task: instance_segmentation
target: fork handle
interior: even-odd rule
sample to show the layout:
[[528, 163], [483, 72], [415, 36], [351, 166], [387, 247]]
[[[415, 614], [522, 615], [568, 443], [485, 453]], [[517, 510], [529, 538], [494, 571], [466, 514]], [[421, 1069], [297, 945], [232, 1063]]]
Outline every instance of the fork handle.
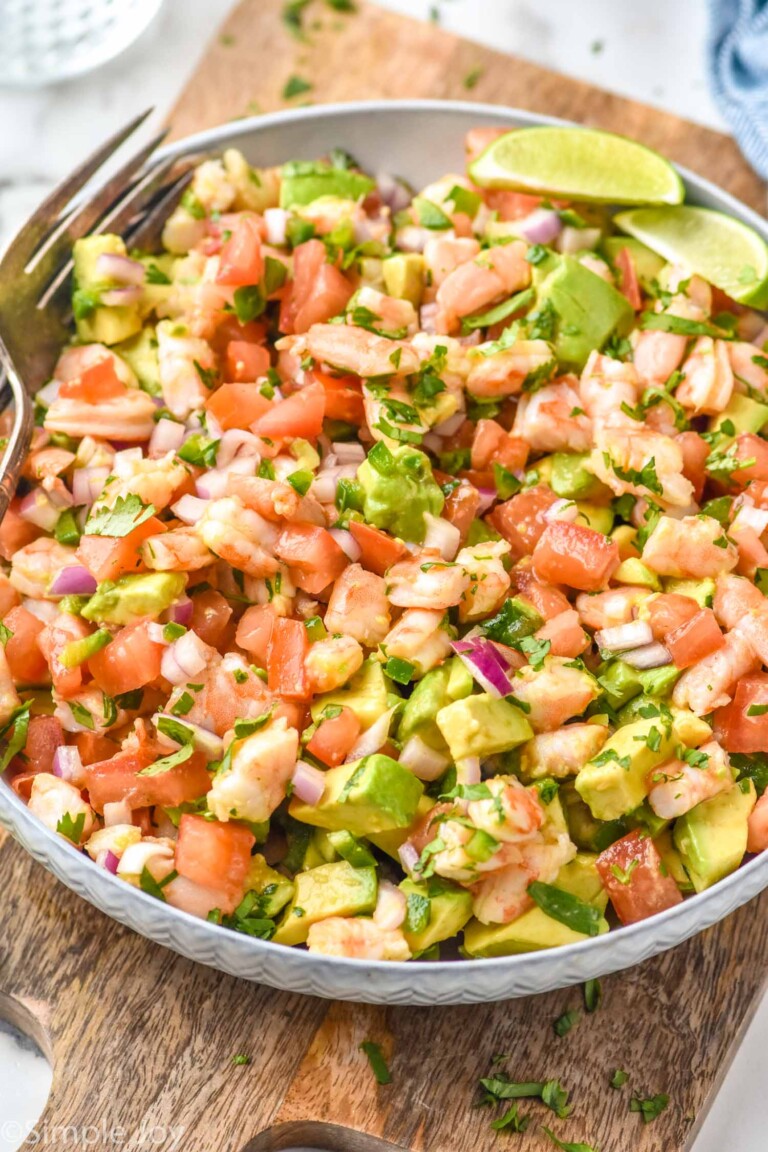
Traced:
[[20, 377], [6, 348], [0, 340], [0, 380], [4, 373], [10, 388], [14, 404], [13, 423], [0, 467], [0, 520], [4, 516], [16, 489], [32, 435], [34, 424], [34, 410], [32, 400]]

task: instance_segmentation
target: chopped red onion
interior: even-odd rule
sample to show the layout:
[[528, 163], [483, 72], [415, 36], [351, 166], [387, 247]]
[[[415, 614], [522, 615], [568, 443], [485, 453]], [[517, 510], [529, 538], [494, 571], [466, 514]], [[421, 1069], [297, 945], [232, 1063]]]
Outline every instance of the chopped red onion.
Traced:
[[381, 173], [376, 177], [378, 190], [382, 200], [390, 209], [393, 214], [406, 209], [412, 201], [412, 194], [404, 182], [388, 173]]
[[601, 238], [601, 230], [597, 228], [577, 228], [570, 226], [565, 226], [560, 233], [556, 246], [559, 252], [563, 254], [574, 254], [581, 251], [592, 250], [596, 247]]
[[436, 332], [436, 319], [439, 307], [435, 301], [431, 303], [422, 305], [419, 310], [419, 322], [421, 330], [432, 335]]
[[119, 863], [119, 858], [111, 850], [107, 850], [104, 854], [103, 866], [105, 870], [116, 876]]
[[105, 306], [110, 307], [120, 307], [131, 306], [139, 302], [142, 297], [142, 291], [141, 287], [133, 286], [127, 286], [118, 288], [104, 290], [100, 294], [100, 303]]
[[188, 631], [164, 651], [161, 662], [161, 674], [174, 685], [185, 683], [203, 670], [207, 664], [209, 648], [193, 631]]
[[498, 498], [498, 493], [495, 489], [477, 488], [480, 499], [476, 515], [481, 516], [491, 508]]
[[72, 485], [72, 490], [75, 504], [79, 506], [89, 506], [95, 502], [101, 494], [105, 482], [110, 473], [108, 467], [87, 467], [82, 469], [78, 469], [73, 472]]
[[461, 543], [461, 534], [459, 529], [447, 520], [435, 516], [430, 513], [424, 513], [424, 521], [426, 525], [426, 530], [423, 543], [424, 548], [438, 550], [444, 560], [450, 561], [454, 559]]
[[103, 812], [105, 828], [120, 825], [132, 824], [132, 810], [130, 804], [124, 800], [123, 801], [109, 802], [104, 804]]
[[[50, 489], [46, 488], [45, 490], [52, 505], [59, 509], [70, 508], [74, 506], [74, 499], [70, 492], [64, 487], [52, 486]], [[58, 484], [54, 480], [52, 484]], [[45, 484], [51, 481], [44, 481]]]
[[126, 256], [114, 253], [102, 253], [97, 258], [95, 266], [96, 276], [99, 280], [112, 281], [118, 284], [140, 286], [145, 282], [145, 268], [141, 263]]
[[66, 566], [59, 571], [54, 579], [50, 588], [50, 593], [55, 596], [76, 595], [89, 595], [95, 592], [97, 587], [97, 581], [85, 567], [78, 565]]
[[259, 455], [260, 440], [250, 432], [240, 429], [227, 429], [221, 436], [217, 457], [217, 468], [225, 468], [234, 461], [236, 456], [254, 457]]
[[40, 401], [44, 406], [48, 407], [58, 399], [61, 386], [61, 382], [53, 378], [35, 393], [35, 399]]
[[358, 464], [364, 461], [366, 456], [364, 447], [360, 444], [355, 442], [333, 442], [331, 445], [332, 454], [336, 457], [334, 462], [340, 465], [345, 465]]
[[768, 527], [768, 510], [754, 507], [746, 504], [742, 504], [732, 522], [730, 527], [730, 531], [738, 534], [739, 530], [745, 528], [751, 528], [760, 538]]
[[150, 640], [155, 643], [164, 645], [168, 645], [169, 641], [165, 639], [164, 630], [164, 626], [160, 623], [152, 621], [147, 624], [147, 634]]
[[74, 745], [61, 744], [56, 749], [53, 756], [52, 769], [52, 774], [72, 784], [76, 784], [83, 779], [83, 767], [79, 749]]
[[343, 529], [332, 528], [329, 531], [331, 535], [351, 562], [356, 563], [360, 558], [362, 554], [362, 550], [350, 532]]
[[25, 596], [22, 600], [22, 606], [33, 615], [44, 623], [50, 623], [58, 617], [59, 613], [59, 609], [58, 604], [50, 600], [40, 600]]
[[372, 917], [377, 926], [385, 931], [394, 931], [401, 927], [405, 919], [407, 906], [405, 893], [389, 881], [380, 881], [378, 887], [377, 901]]
[[507, 675], [506, 664], [498, 650], [486, 637], [474, 637], [471, 641], [463, 640], [452, 642], [452, 647], [474, 678], [484, 691], [496, 698], [500, 698], [513, 693], [513, 688]]
[[403, 747], [399, 757], [399, 762], [407, 767], [420, 780], [429, 782], [439, 778], [448, 766], [449, 760], [441, 753], [428, 746], [419, 736], [415, 735], [409, 739]]
[[183, 595], [176, 604], [166, 611], [168, 620], [188, 627], [192, 619], [194, 606], [192, 600]]
[[[199, 431], [201, 427], [208, 435], [211, 439], [221, 439], [223, 435], [223, 430], [218, 420], [212, 412], [206, 410], [205, 421], [204, 425], [201, 425], [199, 416], [197, 428], [192, 425], [192, 431]], [[190, 420], [187, 425], [190, 426]]]
[[264, 212], [264, 221], [266, 232], [266, 240], [269, 245], [280, 247], [287, 245], [287, 225], [291, 215], [286, 210], [279, 208], [267, 208]]
[[596, 631], [594, 635], [595, 641], [601, 649], [620, 652], [636, 649], [652, 644], [654, 638], [651, 626], [646, 621], [634, 620], [633, 621]]
[[579, 510], [577, 504], [572, 500], [564, 498], [560, 498], [554, 502], [544, 513], [544, 517], [545, 521], [550, 522], [557, 521], [571, 523], [575, 522], [579, 515]]
[[559, 235], [563, 227], [562, 222], [557, 212], [551, 209], [538, 208], [523, 219], [516, 221], [515, 226], [516, 231], [531, 244], [549, 244]]
[[60, 509], [53, 505], [47, 493], [41, 488], [35, 488], [22, 499], [19, 508], [19, 514], [22, 518], [48, 532], [52, 532], [60, 516]]
[[457, 778], [458, 783], [467, 785], [480, 783], [481, 779], [481, 770], [480, 759], [476, 756], [462, 758], [456, 762]]
[[138, 446], [132, 446], [116, 451], [112, 463], [112, 473], [119, 478], [129, 478], [133, 476], [135, 464], [143, 459], [143, 454], [142, 448]]
[[185, 524], [192, 525], [198, 522], [209, 505], [210, 501], [185, 493], [175, 504], [171, 506], [171, 510], [178, 519], [182, 520]]
[[387, 741], [392, 717], [397, 708], [393, 707], [384, 712], [370, 727], [361, 734], [353, 747], [345, 758], [345, 763], [350, 763], [379, 751]]
[[664, 666], [672, 663], [672, 657], [668, 650], [663, 644], [655, 642], [622, 654], [622, 660], [633, 667], [642, 670]]
[[405, 872], [411, 875], [414, 871], [415, 867], [419, 860], [419, 854], [414, 845], [410, 841], [406, 841], [398, 848], [398, 856]]
[[464, 422], [466, 418], [465, 412], [459, 411], [439, 424], [434, 426], [432, 432], [439, 437], [449, 437], [455, 434]]
[[320, 471], [315, 477], [308, 493], [322, 504], [331, 504], [335, 501], [338, 482], [341, 478], [354, 479], [357, 473], [357, 467], [353, 465], [334, 465]]
[[176, 452], [181, 446], [185, 437], [185, 427], [180, 423], [163, 417], [157, 423], [150, 438], [148, 448], [148, 455], [152, 458], [162, 457], [171, 451]]
[[293, 792], [301, 801], [311, 806], [317, 805], [322, 798], [325, 787], [325, 776], [322, 771], [300, 759], [296, 764], [292, 778]]
[[[206, 756], [209, 762], [221, 759], [224, 753], [224, 742], [223, 738], [201, 725], [190, 721], [183, 717], [175, 717], [166, 713], [158, 712], [152, 718], [153, 724], [157, 727], [158, 721], [165, 717], [170, 720], [183, 725], [192, 732], [194, 747]], [[158, 732], [158, 738], [169, 743], [169, 746], [177, 746], [177, 742], [165, 733]]]
[[226, 472], [215, 469], [210, 469], [199, 477], [195, 482], [195, 489], [198, 496], [205, 500], [223, 498], [226, 494], [228, 476]]

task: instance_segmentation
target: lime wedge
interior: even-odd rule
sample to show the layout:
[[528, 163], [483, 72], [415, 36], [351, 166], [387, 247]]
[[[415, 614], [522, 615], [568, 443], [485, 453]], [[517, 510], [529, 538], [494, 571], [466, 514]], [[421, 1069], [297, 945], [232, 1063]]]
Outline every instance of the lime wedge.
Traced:
[[620, 136], [592, 129], [542, 126], [512, 131], [496, 139], [469, 167], [469, 175], [480, 187], [505, 188], [545, 194], [581, 201], [620, 204], [680, 204], [684, 197], [683, 184], [675, 169], [660, 155], [642, 145]]
[[768, 246], [758, 233], [738, 220], [717, 211], [685, 205], [677, 207], [634, 209], [620, 213], [614, 218], [617, 226], [669, 261], [686, 267], [720, 289], [736, 301], [758, 308], [768, 308]]

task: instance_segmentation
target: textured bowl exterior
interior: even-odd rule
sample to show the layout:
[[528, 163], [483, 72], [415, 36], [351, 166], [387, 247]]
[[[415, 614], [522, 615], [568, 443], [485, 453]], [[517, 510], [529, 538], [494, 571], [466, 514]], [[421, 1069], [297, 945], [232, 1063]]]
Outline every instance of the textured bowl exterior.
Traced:
[[[0, 822], [36, 859], [68, 887], [103, 912], [146, 937], [193, 960], [231, 974], [288, 991], [336, 999], [373, 1003], [435, 1005], [495, 1001], [539, 993], [622, 970], [676, 945], [717, 922], [768, 887], [768, 853], [759, 856], [710, 889], [649, 920], [576, 944], [545, 951], [485, 960], [411, 963], [360, 961], [321, 956], [237, 934], [178, 911], [96, 867], [86, 856], [45, 827], [0, 777]], [[469, 128], [478, 124], [512, 127], [560, 121], [494, 106], [436, 101], [397, 101], [365, 104], [321, 106], [235, 122], [165, 148], [165, 154], [181, 154], [189, 150], [216, 151], [228, 146], [240, 147], [253, 163], [267, 165], [306, 155], [319, 155], [335, 146], [345, 147], [369, 170], [394, 172], [422, 185], [445, 170], [463, 170], [462, 137]], [[753, 227], [768, 241], [768, 226], [759, 216], [708, 182], [682, 170], [690, 201], [726, 211]]]

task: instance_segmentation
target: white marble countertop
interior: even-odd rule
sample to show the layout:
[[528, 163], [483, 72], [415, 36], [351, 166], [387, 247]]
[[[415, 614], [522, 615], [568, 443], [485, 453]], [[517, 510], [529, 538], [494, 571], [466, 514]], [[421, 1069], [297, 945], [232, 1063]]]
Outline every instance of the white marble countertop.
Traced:
[[[383, 5], [425, 19], [437, 7], [442, 25], [462, 34], [720, 129], [724, 125], [706, 88], [704, 58], [706, 5], [700, 0], [644, 0], [643, 5], [613, 0], [420, 0], [378, 0]], [[53, 184], [64, 175], [88, 152], [132, 115], [153, 103], [159, 121], [193, 67], [205, 44], [232, 5], [232, 0], [168, 0], [157, 21], [119, 60], [88, 76], [41, 91], [0, 90], [0, 247]], [[764, 1082], [768, 1074], [768, 999], [751, 1025], [693, 1152], [762, 1152], [766, 1148]], [[3, 1123], [31, 1121], [38, 1100], [45, 1098], [47, 1076], [41, 1061], [17, 1052], [0, 1029], [0, 1152], [13, 1152], [20, 1142]]]

